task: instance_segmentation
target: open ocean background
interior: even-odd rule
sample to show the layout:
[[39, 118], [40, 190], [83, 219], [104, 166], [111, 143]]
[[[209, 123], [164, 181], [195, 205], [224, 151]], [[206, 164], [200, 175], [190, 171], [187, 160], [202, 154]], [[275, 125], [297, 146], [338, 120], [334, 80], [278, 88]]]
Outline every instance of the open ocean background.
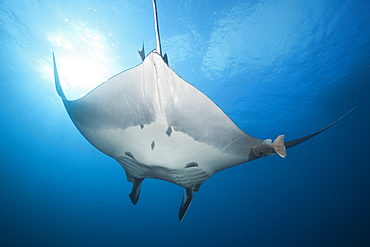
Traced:
[[205, 182], [197, 193], [182, 223], [177, 218], [184, 188], [161, 180], [145, 179], [138, 204], [133, 206], [128, 196], [132, 186], [120, 165], [113, 159], [101, 153], [86, 141], [71, 122], [55, 89], [52, 66], [52, 51], [56, 56], [60, 79], [67, 97], [76, 100], [113, 75], [142, 63], [137, 51], [145, 44], [146, 54], [156, 47], [152, 0], [99, 1], [47, 0], [0, 0], [0, 246], [279, 246], [370, 246], [370, 0], [252, 0], [248, 1], [184, 0], [158, 0], [157, 4], [163, 53], [167, 53], [170, 65], [177, 74], [209, 96], [246, 133], [262, 139], [274, 139], [281, 134], [291, 140], [307, 135], [326, 126], [357, 105], [356, 110], [327, 131], [287, 151], [286, 160], [275, 155], [219, 172]]

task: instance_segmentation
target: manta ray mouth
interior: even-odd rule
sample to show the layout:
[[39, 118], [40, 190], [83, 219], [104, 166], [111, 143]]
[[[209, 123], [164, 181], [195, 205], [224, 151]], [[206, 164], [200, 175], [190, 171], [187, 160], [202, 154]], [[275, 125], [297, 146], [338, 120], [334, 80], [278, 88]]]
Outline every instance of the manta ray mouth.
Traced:
[[190, 163], [190, 166], [185, 166], [182, 168], [174, 169], [160, 166], [152, 165], [146, 165], [139, 162], [133, 158], [128, 155], [125, 158], [124, 156], [116, 158], [116, 161], [121, 164], [126, 173], [128, 181], [133, 183], [138, 179], [150, 178], [163, 180], [179, 185], [184, 188], [188, 188], [193, 191], [197, 191], [202, 183], [212, 176], [212, 172], [211, 172], [204, 168], [199, 167], [195, 162]]

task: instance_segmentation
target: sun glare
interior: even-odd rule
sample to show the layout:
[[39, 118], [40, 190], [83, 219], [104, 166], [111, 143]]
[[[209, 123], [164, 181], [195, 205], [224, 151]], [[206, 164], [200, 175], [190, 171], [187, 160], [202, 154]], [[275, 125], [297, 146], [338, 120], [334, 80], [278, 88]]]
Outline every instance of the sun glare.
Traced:
[[82, 57], [77, 59], [72, 57], [65, 56], [58, 59], [57, 63], [60, 80], [67, 97], [75, 98], [79, 98], [81, 97], [108, 79], [106, 73], [107, 75], [106, 67], [104, 63], [90, 60]]
[[[67, 98], [70, 99], [77, 99], [83, 96], [96, 87], [107, 80], [112, 74], [112, 69], [108, 69], [109, 55], [109, 46], [107, 46], [104, 38], [97, 31], [90, 29], [84, 24], [78, 24], [65, 21], [69, 27], [66, 32], [52, 35], [48, 39], [53, 45], [55, 54], [57, 67], [60, 81]], [[108, 33], [106, 37], [110, 37]]]

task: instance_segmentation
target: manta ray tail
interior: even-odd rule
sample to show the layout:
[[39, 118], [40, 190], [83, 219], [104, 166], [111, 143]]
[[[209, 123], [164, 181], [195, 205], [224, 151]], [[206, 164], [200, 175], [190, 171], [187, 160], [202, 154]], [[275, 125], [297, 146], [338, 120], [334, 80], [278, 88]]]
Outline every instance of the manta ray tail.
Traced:
[[193, 190], [186, 188], [183, 197], [181, 205], [179, 212], [179, 221], [181, 222], [187, 211], [190, 205], [193, 198]]
[[157, 13], [156, 0], [153, 0], [153, 5], [154, 13], [155, 23], [156, 41], [156, 50], [158, 54], [160, 54], [166, 64], [168, 65], [168, 59], [167, 54], [164, 54], [164, 56], [162, 56], [161, 44], [160, 39], [159, 30], [158, 17]]
[[157, 15], [156, 0], [153, 0], [154, 15], [155, 19], [155, 23], [156, 39], [156, 49], [158, 53], [162, 56], [161, 47], [161, 45], [159, 33], [158, 17]]

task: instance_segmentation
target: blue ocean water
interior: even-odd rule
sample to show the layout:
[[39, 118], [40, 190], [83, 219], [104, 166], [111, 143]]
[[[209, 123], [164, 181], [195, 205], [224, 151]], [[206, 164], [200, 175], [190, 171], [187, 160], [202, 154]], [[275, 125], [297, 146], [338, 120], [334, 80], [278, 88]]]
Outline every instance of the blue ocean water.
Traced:
[[316, 137], [289, 150], [285, 160], [275, 155], [219, 172], [205, 182], [197, 193], [183, 221], [179, 224], [177, 216], [184, 188], [159, 180], [145, 179], [138, 204], [133, 206], [128, 196], [133, 185], [127, 182], [125, 172], [116, 161], [101, 153], [85, 140], [70, 120], [55, 89], [52, 66], [52, 51], [56, 54], [61, 82], [68, 99], [77, 99], [114, 75], [142, 63], [137, 53], [144, 43], [147, 54], [155, 47], [153, 7], [151, 0], [109, 1], [59, 1], [6, 0], [0, 2], [0, 221], [0, 246], [290, 246], [370, 246], [370, 127], [370, 2], [366, 0], [322, 0], [300, 1], [289, 0], [233, 1], [179, 1], [157, 0], [162, 49], [168, 56], [170, 65], [177, 74], [209, 96], [246, 133], [262, 139], [274, 138], [283, 133], [288, 141], [299, 138], [325, 127], [355, 106], [356, 110], [331, 128]]

